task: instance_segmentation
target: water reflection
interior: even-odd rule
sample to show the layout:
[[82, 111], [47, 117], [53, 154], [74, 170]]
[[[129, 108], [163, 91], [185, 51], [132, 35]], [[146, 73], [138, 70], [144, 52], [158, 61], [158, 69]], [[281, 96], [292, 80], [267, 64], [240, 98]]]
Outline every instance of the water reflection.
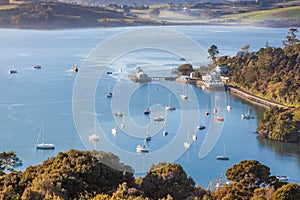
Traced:
[[297, 158], [298, 164], [300, 168], [300, 144], [290, 143], [285, 143], [272, 140], [258, 136], [257, 137], [259, 148], [268, 148], [273, 150], [277, 154], [281, 156], [292, 156]]

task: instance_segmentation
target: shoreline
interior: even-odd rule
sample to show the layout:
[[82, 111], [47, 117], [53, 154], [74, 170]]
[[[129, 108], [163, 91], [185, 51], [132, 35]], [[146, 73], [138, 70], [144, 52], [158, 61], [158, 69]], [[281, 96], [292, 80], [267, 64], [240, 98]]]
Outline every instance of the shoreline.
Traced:
[[236, 87], [234, 87], [230, 85], [225, 85], [225, 90], [229, 91], [230, 93], [235, 95], [241, 98], [250, 102], [267, 108], [272, 108], [270, 107], [276, 106], [284, 108], [292, 108], [290, 107], [280, 103], [265, 99], [257, 96], [241, 89]]
[[53, 22], [45, 23], [20, 24], [18, 25], [3, 23], [0, 22], [0, 29], [6, 29], [29, 30], [54, 30], [75, 29], [79, 29], [102, 28], [116, 28], [129, 27], [156, 26], [160, 26], [164, 27], [169, 26], [213, 26], [236, 27], [241, 26], [245, 27], [249, 27], [270, 28], [288, 28], [291, 26], [267, 26], [262, 24], [250, 23], [235, 23], [229, 24], [223, 23], [219, 23], [203, 22], [199, 23], [187, 22], [177, 23], [161, 21], [138, 21], [130, 23], [119, 22], [103, 23], [91, 23], [81, 24], [83, 23], [75, 24], [70, 24], [66, 26], [66, 24], [58, 21]]

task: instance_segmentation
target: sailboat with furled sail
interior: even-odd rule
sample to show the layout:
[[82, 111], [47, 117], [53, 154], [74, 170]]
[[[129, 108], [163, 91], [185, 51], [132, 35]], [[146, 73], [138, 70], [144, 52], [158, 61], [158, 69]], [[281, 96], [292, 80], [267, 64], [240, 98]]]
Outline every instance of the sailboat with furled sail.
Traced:
[[183, 90], [182, 94], [180, 94], [181, 99], [185, 100], [189, 98], [188, 97], [186, 94], [185, 85], [183, 85]]
[[217, 156], [216, 159], [221, 160], [229, 160], [229, 158], [230, 157], [226, 156], [225, 151], [225, 143], [224, 145], [224, 154], [222, 155]]
[[176, 108], [175, 107], [171, 105], [171, 94], [169, 94], [169, 103], [170, 104], [166, 105], [165, 110], [168, 111], [172, 110], [176, 110]]
[[147, 115], [151, 113], [150, 104], [150, 97], [148, 94], [148, 103], [147, 107], [144, 111], [144, 114]]
[[[224, 118], [220, 117], [218, 114], [218, 109], [215, 107], [214, 110], [214, 120], [219, 122], [223, 122], [224, 120]], [[215, 105], [216, 107], [217, 106], [216, 99], [215, 100]]]
[[[48, 150], [52, 150], [55, 149], [55, 145], [51, 143], [45, 143], [44, 140], [44, 123], [43, 123], [41, 128], [39, 136], [37, 140], [36, 147], [36, 149]], [[42, 143], [38, 143], [39, 137], [42, 137]]]
[[189, 136], [189, 132], [188, 131], [186, 141], [184, 142], [184, 146], [186, 150], [190, 148]]
[[89, 136], [89, 141], [93, 143], [94, 145], [94, 149], [96, 149], [96, 142], [100, 141], [99, 140], [99, 135], [96, 134], [96, 115], [95, 113], [94, 122], [94, 133], [93, 134]]

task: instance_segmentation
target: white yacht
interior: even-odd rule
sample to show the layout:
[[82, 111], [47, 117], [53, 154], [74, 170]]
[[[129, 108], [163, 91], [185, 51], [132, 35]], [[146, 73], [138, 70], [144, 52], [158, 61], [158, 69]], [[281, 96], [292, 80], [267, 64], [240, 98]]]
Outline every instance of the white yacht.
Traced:
[[[36, 149], [50, 150], [55, 149], [55, 145], [51, 143], [45, 143], [44, 140], [44, 124], [43, 122], [41, 129], [37, 142], [36, 147]], [[42, 143], [38, 143], [39, 137], [41, 136], [42, 138]]]

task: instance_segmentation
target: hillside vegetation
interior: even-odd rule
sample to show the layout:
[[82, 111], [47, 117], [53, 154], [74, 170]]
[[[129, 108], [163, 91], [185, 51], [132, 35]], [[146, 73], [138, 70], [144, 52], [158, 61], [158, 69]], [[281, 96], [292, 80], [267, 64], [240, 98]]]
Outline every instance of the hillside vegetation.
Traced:
[[[193, 179], [189, 177], [181, 166], [177, 164], [165, 163], [160, 163], [152, 166], [144, 177], [134, 179], [131, 172], [124, 170], [132, 168], [119, 163], [119, 158], [111, 153], [72, 150], [64, 153], [59, 153], [55, 158], [51, 158], [36, 166], [30, 166], [23, 172], [18, 172], [14, 171], [0, 176], [0, 199], [29, 200], [27, 199], [42, 200], [135, 200], [151, 200], [159, 199], [163, 200], [204, 199], [210, 200], [223, 199], [243, 199], [247, 200], [254, 199], [299, 199], [300, 195], [300, 185], [293, 183], [288, 184], [283, 182], [279, 182], [278, 179], [270, 174], [270, 168], [262, 164], [255, 160], [245, 160], [229, 168], [226, 172], [226, 176], [231, 182], [212, 191], [203, 189], [199, 186], [195, 186]], [[12, 154], [0, 153], [0, 164], [10, 159]], [[113, 162], [115, 167], [119, 168], [121, 171], [112, 168], [103, 164], [107, 162]]]
[[149, 20], [144, 20], [142, 21], [133, 16], [128, 16], [121, 12], [102, 7], [92, 7], [60, 3], [33, 2], [31, 3], [21, 4], [12, 8], [6, 7], [1, 6], [3, 10], [0, 10], [0, 24], [1, 26], [25, 28], [61, 28], [84, 27], [111, 26], [126, 26], [151, 23], [153, 23]]
[[229, 70], [228, 74], [231, 79], [231, 84], [242, 88], [252, 93], [267, 99], [282, 103], [283, 104], [298, 106], [300, 105], [300, 44], [297, 39], [297, 43], [290, 45], [286, 45], [284, 48], [270, 47], [261, 48], [258, 52], [249, 53], [247, 52], [243, 52], [239, 55], [233, 57], [223, 56], [218, 59], [218, 64], [228, 66]]
[[259, 134], [265, 137], [279, 141], [288, 142], [299, 142], [300, 140], [300, 84], [300, 42], [296, 37], [297, 29], [291, 28], [287, 37], [287, 40], [283, 41], [285, 45], [285, 48], [269, 47], [261, 48], [258, 52], [248, 53], [249, 46], [248, 44], [246, 48], [236, 56], [232, 57], [225, 56], [221, 57], [217, 60], [218, 64], [228, 66], [229, 69], [228, 74], [230, 77], [230, 84], [242, 88], [251, 93], [269, 100], [275, 101], [287, 105], [294, 106], [294, 108], [287, 109], [279, 108], [272, 108], [265, 112], [264, 117], [260, 122], [257, 130]]
[[21, 1], [15, 1], [11, 0], [11, 4], [0, 5], [0, 27], [31, 28], [47, 28], [67, 28], [90, 27], [124, 26], [143, 25], [176, 25], [189, 24], [212, 25], [253, 25], [275, 27], [287, 27], [300, 25], [300, 3], [297, 1], [291, 1], [271, 0], [265, 1], [261, 0], [257, 1], [222, 1], [222, 3], [212, 2], [182, 2], [177, 4], [168, 2], [162, 4], [149, 1], [149, 5], [141, 2], [129, 2], [131, 1], [112, 3], [114, 1], [104, 2], [85, 0], [57, 2]]
[[271, 20], [273, 21], [280, 20], [300, 20], [300, 6], [296, 6], [294, 7], [280, 8], [276, 9], [268, 10], [255, 11], [247, 13], [236, 14], [232, 15], [225, 15], [221, 18], [225, 20], [225, 19], [230, 20], [230, 19], [238, 21], [243, 22], [253, 23], [266, 22], [266, 23]]

